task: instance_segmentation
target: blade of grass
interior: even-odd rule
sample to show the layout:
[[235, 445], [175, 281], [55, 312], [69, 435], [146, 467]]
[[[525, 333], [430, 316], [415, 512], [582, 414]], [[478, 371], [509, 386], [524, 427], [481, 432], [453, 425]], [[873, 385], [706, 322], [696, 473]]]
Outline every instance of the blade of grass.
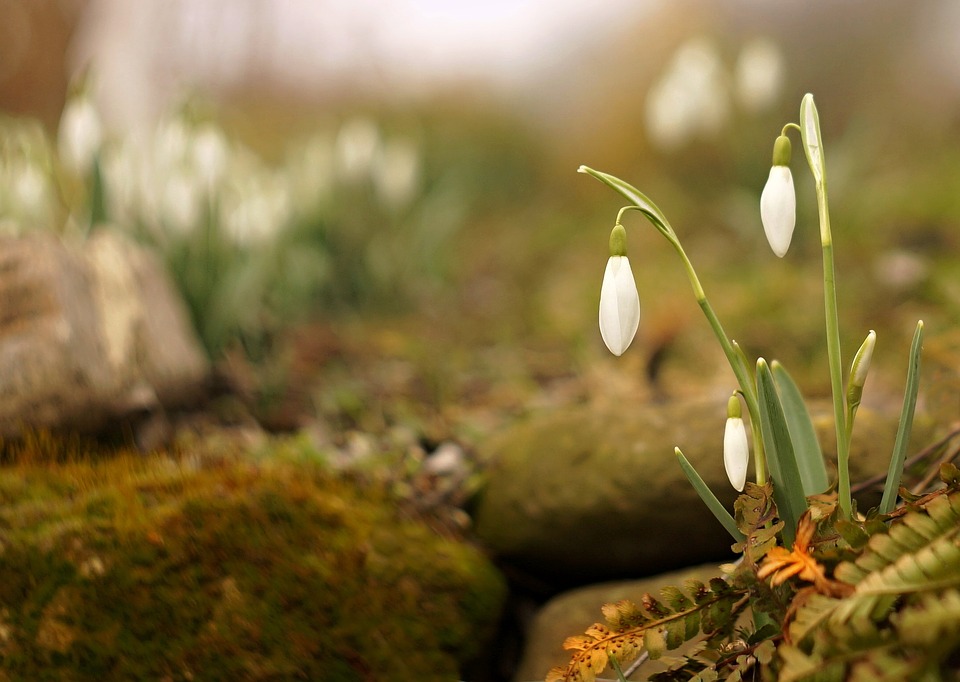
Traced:
[[805, 497], [825, 492], [829, 486], [829, 478], [823, 456], [814, 426], [799, 388], [784, 367], [778, 361], [772, 361], [771, 367], [782, 404], [788, 428], [794, 447], [795, 456]]
[[780, 399], [771, 370], [764, 359], [760, 358], [757, 363], [757, 387], [761, 427], [768, 466], [773, 479], [774, 497], [780, 518], [784, 521], [783, 538], [785, 547], [792, 545], [800, 516], [807, 508], [802, 481], [798, 468], [793, 444]]
[[718, 499], [703, 480], [693, 466], [686, 458], [678, 447], [674, 450], [682, 470], [685, 475], [700, 497], [715, 517], [734, 539], [735, 542], [742, 542], [745, 538], [738, 528], [733, 517]]
[[920, 360], [922, 347], [923, 325], [922, 320], [918, 322], [911, 346], [904, 397], [898, 430], [892, 455], [890, 461], [879, 510], [881, 514], [889, 514], [893, 509], [896, 501], [902, 475], [907, 445], [910, 437], [916, 405], [919, 386]]

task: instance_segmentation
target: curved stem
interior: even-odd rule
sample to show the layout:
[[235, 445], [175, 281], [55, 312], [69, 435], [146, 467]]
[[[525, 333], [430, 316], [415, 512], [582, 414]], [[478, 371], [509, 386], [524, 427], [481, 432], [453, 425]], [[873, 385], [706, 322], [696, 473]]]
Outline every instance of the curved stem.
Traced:
[[759, 485], [766, 483], [766, 463], [760, 426], [759, 404], [754, 380], [746, 364], [742, 362], [733, 344], [724, 330], [706, 295], [695, 270], [672, 227], [657, 215], [642, 207], [628, 205], [619, 210], [616, 223], [619, 224], [625, 211], [632, 210], [640, 210], [645, 216], [668, 241], [680, 257], [698, 303], [713, 331], [739, 384], [746, 403], [751, 423], [751, 432], [753, 437], [756, 480]]
[[727, 335], [707, 298], [693, 266], [674, 234], [669, 240], [679, 255], [683, 263], [698, 303], [723, 350], [728, 362], [738, 381], [750, 415], [752, 437], [753, 435], [756, 480], [759, 485], [766, 483], [766, 465], [762, 438], [759, 428], [760, 424], [759, 405], [754, 381], [748, 370], [740, 361], [734, 346]]
[[802, 134], [802, 130], [798, 124], [790, 122], [784, 125], [781, 132], [781, 135], [786, 135], [789, 130], [793, 129]]

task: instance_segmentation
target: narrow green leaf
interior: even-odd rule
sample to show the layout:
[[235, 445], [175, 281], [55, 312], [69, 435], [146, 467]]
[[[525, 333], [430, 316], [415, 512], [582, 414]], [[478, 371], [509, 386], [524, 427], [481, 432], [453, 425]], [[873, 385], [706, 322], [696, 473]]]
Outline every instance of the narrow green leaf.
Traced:
[[920, 365], [923, 331], [923, 320], [917, 324], [910, 351], [906, 385], [899, 425], [894, 447], [891, 457], [879, 510], [880, 514], [888, 514], [893, 510], [901, 480], [908, 442], [910, 437], [919, 389]]
[[783, 537], [785, 546], [792, 546], [799, 519], [806, 507], [803, 485], [798, 468], [793, 445], [782, 406], [771, 370], [764, 359], [760, 358], [757, 364], [757, 376], [758, 398], [762, 433], [768, 466], [773, 479], [774, 497], [780, 518], [784, 521]]
[[739, 530], [733, 517], [718, 499], [703, 480], [693, 466], [686, 458], [678, 447], [674, 450], [682, 470], [688, 480], [709, 509], [733, 538], [735, 542], [741, 542], [746, 538]]
[[772, 361], [771, 367], [782, 404], [790, 436], [793, 442], [798, 469], [803, 485], [804, 495], [809, 496], [825, 492], [829, 486], [829, 478], [823, 456], [814, 426], [799, 388], [784, 367], [778, 361]]
[[654, 203], [644, 194], [628, 183], [612, 175], [581, 165], [577, 172], [588, 174], [614, 189], [631, 202], [645, 212], [653, 215], [661, 222], [663, 226], [672, 232], [666, 217]]

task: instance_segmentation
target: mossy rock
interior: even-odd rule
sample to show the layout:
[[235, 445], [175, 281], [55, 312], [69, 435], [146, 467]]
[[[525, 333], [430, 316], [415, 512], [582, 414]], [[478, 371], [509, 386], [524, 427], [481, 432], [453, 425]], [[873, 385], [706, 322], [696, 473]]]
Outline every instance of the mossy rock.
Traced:
[[[678, 465], [672, 449], [678, 445], [728, 510], [738, 494], [730, 486], [723, 468], [722, 449], [725, 398], [636, 405], [623, 402], [598, 402], [547, 410], [498, 434], [482, 445], [481, 454], [488, 463], [487, 481], [475, 513], [477, 535], [505, 562], [554, 585], [561, 586], [655, 574], [686, 566], [730, 559], [732, 539], [702, 503]], [[897, 427], [897, 416], [860, 408], [850, 455], [850, 475], [855, 482], [886, 470]], [[813, 415], [828, 462], [833, 462], [833, 427], [828, 405], [814, 401]], [[932, 429], [927, 418], [919, 414], [913, 432], [911, 452], [930, 442]], [[870, 491], [860, 496], [860, 508], [866, 509], [880, 502]]]
[[286, 458], [222, 461], [214, 465], [186, 467], [168, 458], [125, 455], [97, 463], [12, 464], [0, 472], [0, 680], [317, 680], [456, 680], [462, 663], [476, 657], [496, 623], [505, 594], [503, 578], [478, 550], [463, 542], [440, 536], [423, 524], [401, 515], [385, 492], [335, 478], [318, 464]]

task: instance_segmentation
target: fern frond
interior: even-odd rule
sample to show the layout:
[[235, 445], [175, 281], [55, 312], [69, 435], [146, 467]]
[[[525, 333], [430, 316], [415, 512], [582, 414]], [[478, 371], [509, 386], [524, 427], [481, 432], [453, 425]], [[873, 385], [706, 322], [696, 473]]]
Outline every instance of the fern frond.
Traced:
[[851, 680], [939, 679], [940, 667], [960, 646], [960, 495], [953, 491], [929, 499], [922, 508], [913, 508], [895, 521], [887, 533], [873, 534], [857, 561], [840, 564], [834, 575], [855, 585], [851, 594], [843, 598], [814, 594], [803, 602], [789, 626], [790, 644], [779, 647], [780, 680], [824, 679], [835, 671]]
[[952, 589], [938, 594], [928, 594], [921, 596], [917, 603], [904, 609], [892, 619], [899, 633], [901, 641], [906, 645], [919, 646], [943, 645], [947, 639], [955, 645], [960, 643], [960, 591]]
[[882, 569], [898, 560], [903, 555], [915, 551], [939, 538], [956, 533], [960, 522], [960, 494], [937, 495], [922, 509], [906, 513], [901, 520], [890, 528], [889, 534], [875, 534], [867, 544], [865, 551], [854, 563], [846, 562], [837, 567], [835, 578], [853, 584], [857, 584], [868, 575]]
[[826, 596], [815, 592], [797, 611], [794, 620], [790, 623], [789, 632], [791, 640], [799, 642], [805, 639], [809, 633], [823, 625], [834, 612], [842, 600]]
[[614, 656], [619, 664], [631, 662], [645, 649], [653, 660], [667, 650], [675, 649], [701, 632], [710, 633], [731, 630], [742, 605], [743, 591], [733, 588], [721, 579], [712, 579], [709, 587], [698, 581], [688, 581], [689, 595], [674, 587], [662, 590], [663, 601], [658, 601], [651, 595], [645, 593], [639, 605], [627, 600], [603, 606], [602, 611], [609, 625], [595, 623], [581, 635], [568, 637], [563, 647], [574, 652], [568, 665], [551, 669], [546, 678], [547, 682], [593, 682]]

